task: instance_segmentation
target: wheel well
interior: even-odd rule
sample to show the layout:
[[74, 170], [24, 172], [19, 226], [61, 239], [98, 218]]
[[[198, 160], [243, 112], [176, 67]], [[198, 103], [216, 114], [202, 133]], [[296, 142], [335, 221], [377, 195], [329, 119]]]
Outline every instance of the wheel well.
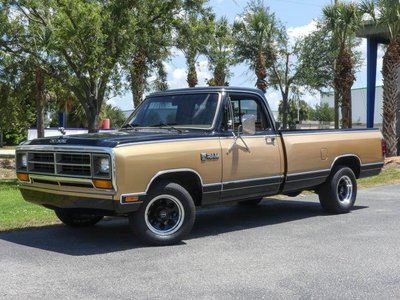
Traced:
[[354, 173], [357, 179], [358, 177], [359, 179], [360, 171], [360, 160], [355, 156], [348, 156], [344, 157], [341, 157], [336, 160], [332, 166], [332, 169], [339, 165], [349, 167]]
[[180, 172], [169, 173], [163, 174], [154, 179], [149, 188], [149, 190], [161, 180], [165, 180], [176, 183], [184, 187], [191, 195], [196, 206], [200, 206], [202, 199], [202, 186], [201, 181], [198, 175], [192, 172], [188, 171], [184, 171]]

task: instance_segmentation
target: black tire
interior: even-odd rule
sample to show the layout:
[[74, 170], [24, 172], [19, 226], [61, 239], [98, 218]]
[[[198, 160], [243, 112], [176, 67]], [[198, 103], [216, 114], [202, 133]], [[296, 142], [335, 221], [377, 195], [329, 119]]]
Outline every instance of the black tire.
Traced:
[[327, 180], [319, 189], [319, 199], [322, 206], [327, 212], [338, 214], [343, 213], [348, 213], [353, 206], [355, 202], [357, 193], [357, 182], [354, 173], [349, 167], [339, 166], [333, 169]]
[[242, 206], [253, 206], [257, 205], [261, 202], [263, 198], [255, 198], [257, 199], [253, 199], [240, 201], [237, 203]]
[[179, 184], [167, 181], [160, 181], [150, 192], [144, 201], [139, 210], [129, 215], [129, 221], [131, 229], [139, 239], [146, 243], [159, 246], [175, 244], [181, 241], [192, 229], [195, 219], [195, 207], [194, 202], [189, 192]]
[[87, 214], [77, 213], [79, 212], [75, 212], [72, 210], [58, 209], [54, 211], [56, 215], [60, 220], [62, 222], [66, 225], [72, 227], [88, 227], [93, 226], [97, 223], [102, 219], [103, 219], [103, 216]]

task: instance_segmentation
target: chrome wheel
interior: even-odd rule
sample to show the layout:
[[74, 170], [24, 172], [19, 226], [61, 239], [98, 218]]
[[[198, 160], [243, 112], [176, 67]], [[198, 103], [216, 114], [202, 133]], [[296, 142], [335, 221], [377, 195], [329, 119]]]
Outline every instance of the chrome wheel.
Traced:
[[348, 167], [344, 166], [336, 166], [331, 172], [325, 183], [319, 187], [319, 199], [322, 206], [325, 210], [331, 213], [349, 213], [354, 204], [356, 199], [357, 191], [357, 183], [355, 175], [352, 169]]
[[165, 236], [170, 235], [178, 231], [181, 227], [183, 223], [185, 215], [183, 206], [181, 202], [175, 197], [171, 195], [159, 195], [151, 200], [148, 204], [145, 210], [145, 222], [148, 228], [154, 233], [158, 235]]
[[353, 190], [353, 186], [352, 181], [349, 177], [345, 175], [340, 178], [337, 185], [337, 192], [338, 200], [342, 203], [346, 205], [349, 204], [352, 200]]

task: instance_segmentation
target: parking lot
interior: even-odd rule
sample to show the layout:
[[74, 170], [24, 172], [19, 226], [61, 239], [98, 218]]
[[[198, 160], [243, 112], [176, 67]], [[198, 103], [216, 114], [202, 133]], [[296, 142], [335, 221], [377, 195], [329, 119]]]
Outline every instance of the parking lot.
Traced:
[[199, 209], [192, 234], [180, 245], [164, 247], [148, 247], [140, 243], [131, 235], [125, 219], [113, 219], [100, 222], [96, 227], [84, 229], [72, 229], [61, 225], [40, 229], [0, 233], [0, 299], [103, 299], [107, 298], [132, 299], [136, 298], [195, 299], [259, 298], [274, 299], [300, 298], [335, 299], [400, 299], [400, 184], [360, 190], [355, 208], [351, 213], [343, 215], [328, 215], [322, 211], [316, 196], [299, 197], [282, 200], [265, 200], [261, 205], [254, 207], [229, 206]]

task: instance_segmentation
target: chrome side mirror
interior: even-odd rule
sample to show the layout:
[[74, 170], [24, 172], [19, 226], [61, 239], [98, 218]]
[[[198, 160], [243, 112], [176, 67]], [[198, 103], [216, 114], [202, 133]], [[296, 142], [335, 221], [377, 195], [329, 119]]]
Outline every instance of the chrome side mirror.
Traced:
[[242, 132], [245, 134], [254, 135], [256, 132], [255, 126], [256, 118], [254, 115], [250, 114], [246, 114], [242, 116]]

